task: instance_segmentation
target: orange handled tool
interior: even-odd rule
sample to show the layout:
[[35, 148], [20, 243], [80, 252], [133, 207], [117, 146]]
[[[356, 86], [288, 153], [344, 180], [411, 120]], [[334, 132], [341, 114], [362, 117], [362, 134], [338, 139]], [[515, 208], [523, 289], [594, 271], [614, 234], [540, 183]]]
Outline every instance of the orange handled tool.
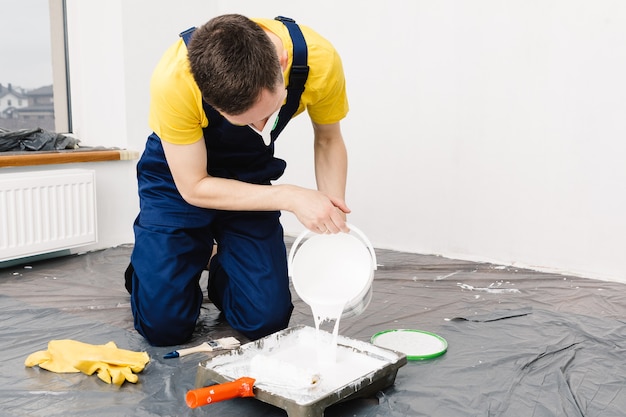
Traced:
[[186, 395], [186, 403], [190, 408], [194, 408], [216, 402], [241, 397], [250, 397], [254, 396], [253, 387], [254, 387], [255, 379], [248, 377], [243, 377], [234, 381], [216, 385], [200, 388], [188, 391]]

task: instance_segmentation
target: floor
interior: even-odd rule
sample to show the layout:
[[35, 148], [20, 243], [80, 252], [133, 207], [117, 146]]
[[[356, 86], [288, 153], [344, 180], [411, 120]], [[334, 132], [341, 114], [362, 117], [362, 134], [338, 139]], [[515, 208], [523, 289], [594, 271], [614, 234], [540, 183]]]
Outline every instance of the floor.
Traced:
[[[623, 417], [626, 405], [626, 284], [542, 273], [508, 267], [376, 249], [379, 266], [375, 276], [373, 301], [362, 315], [341, 321], [340, 335], [368, 342], [373, 334], [387, 329], [417, 329], [435, 333], [447, 339], [448, 351], [436, 359], [409, 362], [399, 369], [393, 386], [368, 396], [327, 407], [324, 416], [440, 416], [444, 417], [495, 416], [574, 416]], [[151, 347], [133, 328], [129, 299], [123, 285], [123, 273], [133, 246], [129, 245], [0, 269], [0, 347], [4, 355], [0, 362], [0, 416], [242, 416], [286, 416], [286, 411], [252, 398], [232, 400], [192, 409], [184, 401], [186, 392], [195, 387], [198, 364], [212, 354], [196, 354], [177, 359], [162, 359], [173, 347]], [[26, 368], [23, 361], [30, 353], [46, 349], [49, 340], [72, 339], [96, 345], [114, 341], [119, 348], [147, 352], [151, 359], [135, 384], [107, 385], [93, 375], [53, 373], [36, 367]], [[248, 342], [230, 328], [213, 305], [206, 301], [193, 339], [183, 348], [211, 339], [233, 335]], [[295, 310], [290, 325], [314, 326], [309, 307], [294, 295]]]

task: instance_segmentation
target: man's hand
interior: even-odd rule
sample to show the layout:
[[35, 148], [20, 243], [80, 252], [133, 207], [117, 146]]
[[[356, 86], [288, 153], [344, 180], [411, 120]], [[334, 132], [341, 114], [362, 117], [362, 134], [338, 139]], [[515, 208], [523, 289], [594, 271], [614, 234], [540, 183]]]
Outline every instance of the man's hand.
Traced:
[[318, 191], [303, 188], [299, 188], [294, 196], [293, 202], [294, 204], [292, 211], [303, 225], [313, 232], [318, 233], [330, 233], [349, 232], [349, 228], [346, 224], [346, 215], [350, 210], [343, 199], [335, 198]]

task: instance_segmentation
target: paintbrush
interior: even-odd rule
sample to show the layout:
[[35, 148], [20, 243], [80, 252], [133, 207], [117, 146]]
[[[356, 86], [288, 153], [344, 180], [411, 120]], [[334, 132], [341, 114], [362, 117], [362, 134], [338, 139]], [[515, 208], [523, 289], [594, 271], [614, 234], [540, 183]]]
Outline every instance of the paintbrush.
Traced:
[[210, 352], [218, 350], [226, 350], [238, 348], [240, 345], [240, 341], [233, 337], [226, 337], [215, 340], [211, 340], [194, 347], [186, 348], [181, 349], [167, 353], [164, 357], [165, 359], [182, 357], [186, 355], [198, 352]]

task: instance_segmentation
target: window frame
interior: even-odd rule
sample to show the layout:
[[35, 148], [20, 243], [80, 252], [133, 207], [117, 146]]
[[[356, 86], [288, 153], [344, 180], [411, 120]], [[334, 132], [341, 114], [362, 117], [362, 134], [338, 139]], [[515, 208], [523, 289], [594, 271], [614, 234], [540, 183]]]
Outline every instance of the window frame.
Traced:
[[71, 106], [69, 66], [68, 50], [66, 0], [49, 0], [51, 43], [51, 54], [53, 85], [55, 128], [56, 132], [72, 132]]

